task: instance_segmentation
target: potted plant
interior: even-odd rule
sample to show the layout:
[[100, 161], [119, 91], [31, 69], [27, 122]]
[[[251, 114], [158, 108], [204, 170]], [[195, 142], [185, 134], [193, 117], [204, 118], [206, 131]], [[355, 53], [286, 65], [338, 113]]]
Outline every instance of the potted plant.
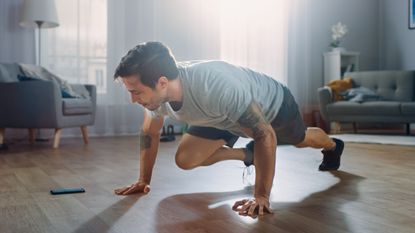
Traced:
[[341, 42], [341, 39], [347, 34], [348, 30], [347, 26], [343, 24], [340, 22], [336, 23], [338, 24], [333, 25], [331, 29], [332, 33], [332, 41], [330, 44], [331, 49], [332, 47], [332, 51], [345, 51], [345, 48], [344, 48], [340, 46]]

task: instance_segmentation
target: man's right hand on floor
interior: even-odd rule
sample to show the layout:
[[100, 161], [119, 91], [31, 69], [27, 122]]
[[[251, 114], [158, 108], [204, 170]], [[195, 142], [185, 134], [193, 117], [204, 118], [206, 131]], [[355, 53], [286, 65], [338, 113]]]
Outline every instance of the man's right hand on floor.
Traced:
[[150, 190], [150, 186], [147, 184], [143, 182], [138, 182], [129, 186], [117, 189], [114, 190], [115, 194], [120, 195], [127, 195], [137, 193], [142, 193], [147, 194]]

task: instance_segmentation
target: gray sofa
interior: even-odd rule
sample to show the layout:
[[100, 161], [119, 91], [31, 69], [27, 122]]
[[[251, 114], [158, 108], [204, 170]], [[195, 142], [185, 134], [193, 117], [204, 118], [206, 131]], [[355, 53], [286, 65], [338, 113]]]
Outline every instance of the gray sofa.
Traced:
[[80, 84], [67, 86], [72, 91], [86, 92], [87, 97], [83, 98], [78, 97], [74, 98], [63, 98], [62, 81], [55, 78], [50, 80], [46, 76], [54, 76], [46, 70], [40, 67], [33, 67], [38, 71], [39, 78], [44, 80], [22, 81], [18, 79], [18, 75], [27, 75], [19, 64], [10, 64], [0, 63], [0, 143], [4, 148], [5, 128], [25, 128], [29, 129], [29, 141], [34, 142], [35, 136], [34, 129], [45, 128], [51, 128], [55, 129], [53, 148], [59, 147], [61, 129], [71, 127], [80, 127], [84, 139], [84, 143], [88, 143], [87, 125], [94, 125], [96, 105], [96, 87], [93, 85], [82, 85]]
[[347, 73], [343, 76], [352, 78], [354, 87], [364, 87], [374, 91], [380, 97], [379, 100], [358, 102], [348, 101], [333, 101], [332, 90], [327, 86], [318, 88], [320, 113], [329, 126], [331, 122], [347, 123], [353, 123], [354, 130], [356, 131], [356, 123], [370, 122], [377, 123], [402, 123], [407, 125], [406, 130], [408, 135], [410, 132], [410, 123], [415, 123], [415, 71], [367, 71], [363, 72], [355, 72]]

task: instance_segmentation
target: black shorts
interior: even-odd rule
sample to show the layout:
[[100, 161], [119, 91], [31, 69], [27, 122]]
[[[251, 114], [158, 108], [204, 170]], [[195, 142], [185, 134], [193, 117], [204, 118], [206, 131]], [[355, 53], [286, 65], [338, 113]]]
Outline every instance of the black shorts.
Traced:
[[294, 98], [288, 88], [284, 86], [284, 98], [281, 106], [277, 115], [271, 123], [277, 137], [277, 141], [279, 145], [284, 144], [295, 145], [300, 143], [304, 140], [306, 128], [303, 120], [299, 111], [299, 108]]
[[225, 141], [227, 146], [232, 147], [235, 143], [238, 140], [239, 136], [233, 134], [228, 131], [215, 128], [211, 127], [191, 126], [190, 126], [187, 131], [188, 134], [199, 137], [207, 139], [216, 140], [221, 140], [221, 139]]
[[[283, 87], [284, 93], [284, 98], [281, 106], [277, 115], [271, 123], [271, 124], [277, 136], [277, 140], [279, 145], [284, 144], [294, 145], [298, 144], [304, 140], [306, 128], [300, 113], [299, 108], [294, 98], [288, 88]], [[224, 140], [227, 146], [232, 147], [235, 143], [238, 140], [239, 136], [233, 134], [228, 131], [215, 128], [211, 127], [190, 126], [187, 132], [191, 135], [203, 138], [214, 140]]]

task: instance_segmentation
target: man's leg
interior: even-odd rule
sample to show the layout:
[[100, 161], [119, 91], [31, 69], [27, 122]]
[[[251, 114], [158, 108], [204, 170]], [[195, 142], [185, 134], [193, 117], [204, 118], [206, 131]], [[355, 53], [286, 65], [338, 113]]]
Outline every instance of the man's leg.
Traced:
[[185, 134], [182, 139], [179, 145], [178, 149], [176, 153], [176, 163], [180, 168], [185, 169], [192, 169], [199, 166], [207, 166], [223, 160], [239, 160], [243, 161], [245, 157], [244, 149], [236, 149], [225, 147], [226, 141], [222, 139], [216, 139], [218, 140], [204, 138], [196, 136], [189, 134]]
[[300, 148], [305, 147], [309, 147], [321, 149], [322, 147], [323, 160], [318, 169], [324, 171], [331, 170], [337, 170], [340, 165], [340, 158], [343, 151], [344, 145], [343, 141], [333, 138], [332, 140], [322, 129], [315, 127], [306, 128], [303, 121], [297, 104], [294, 98], [288, 89], [284, 87], [284, 99], [282, 104], [276, 117], [271, 124], [276, 132], [278, 144], [290, 144]]
[[321, 129], [316, 127], [308, 127], [306, 130], [304, 140], [298, 144], [294, 145], [297, 147], [302, 148], [306, 147], [310, 147], [318, 149], [330, 150], [335, 148], [336, 147], [336, 143]]
[[330, 138], [324, 131], [319, 128], [313, 127], [309, 127], [306, 131], [304, 140], [300, 143], [295, 145], [297, 147], [309, 147], [321, 149], [322, 148], [323, 157], [323, 161], [319, 166], [319, 170], [323, 171], [336, 170], [340, 167], [340, 163], [341, 157], [343, 151], [344, 145], [343, 141], [335, 138]]

